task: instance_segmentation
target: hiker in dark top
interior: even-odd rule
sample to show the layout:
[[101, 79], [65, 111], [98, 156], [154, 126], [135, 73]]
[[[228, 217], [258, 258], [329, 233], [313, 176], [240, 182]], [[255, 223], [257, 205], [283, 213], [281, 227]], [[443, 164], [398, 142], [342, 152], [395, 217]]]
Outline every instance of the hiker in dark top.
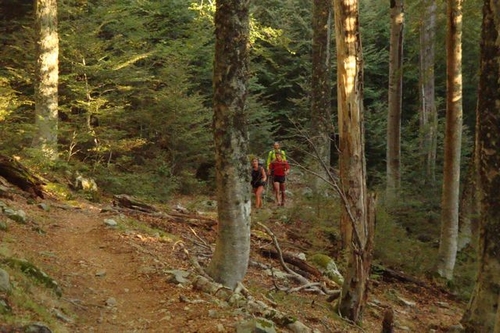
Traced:
[[262, 208], [262, 194], [264, 190], [264, 186], [267, 180], [267, 176], [263, 166], [259, 165], [259, 160], [255, 157], [251, 162], [251, 183], [253, 190], [254, 195], [255, 193], [255, 208]]
[[278, 152], [274, 161], [270, 163], [269, 169], [272, 176], [276, 204], [279, 206], [284, 206], [285, 202], [285, 185], [286, 177], [289, 173], [290, 169], [289, 163], [283, 159], [282, 154]]

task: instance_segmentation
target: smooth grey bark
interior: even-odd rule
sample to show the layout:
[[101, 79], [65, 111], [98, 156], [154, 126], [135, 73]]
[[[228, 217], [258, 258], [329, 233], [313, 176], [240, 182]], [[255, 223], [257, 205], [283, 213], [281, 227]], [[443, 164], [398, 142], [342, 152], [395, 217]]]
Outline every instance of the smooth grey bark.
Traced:
[[498, 78], [500, 74], [500, 41], [498, 37], [500, 33], [500, 9], [496, 0], [485, 0], [483, 8], [483, 19], [481, 39], [480, 71], [478, 96], [476, 146], [479, 163], [480, 223], [478, 259], [480, 264], [474, 290], [467, 308], [462, 320], [465, 332], [500, 332], [499, 326], [500, 274], [500, 204], [500, 173], [499, 169], [500, 161], [500, 149], [498, 143], [500, 139], [500, 85]]
[[[331, 0], [313, 0], [313, 18], [312, 22], [313, 32], [312, 57], [311, 109], [311, 140], [315, 146], [318, 156], [312, 157], [311, 169], [316, 173], [326, 178], [326, 174], [322, 164], [317, 159], [321, 159], [325, 165], [330, 165], [330, 154], [331, 142], [330, 137], [334, 131], [331, 116], [331, 42], [333, 23], [333, 4]], [[323, 183], [320, 177], [313, 177], [311, 183], [313, 186], [315, 193], [319, 193], [320, 188]]]
[[57, 142], [58, 136], [58, 71], [59, 39], [57, 29], [57, 0], [35, 0], [35, 24], [37, 37], [36, 50], [35, 93], [35, 121], [36, 131], [33, 140], [33, 147], [39, 150], [43, 156], [51, 160], [55, 160], [58, 156]]
[[444, 149], [444, 162], [441, 216], [441, 228], [440, 243], [437, 261], [437, 271], [439, 275], [449, 280], [453, 279], [453, 273], [455, 264], [458, 245], [459, 205], [461, 148], [463, 115], [462, 106], [462, 0], [448, 0], [447, 13], [447, 36], [446, 40], [447, 60], [447, 84], [446, 107], [446, 123]]
[[400, 187], [401, 175], [401, 124], [402, 102], [402, 80], [403, 68], [402, 69], [403, 49], [404, 7], [403, 0], [390, 0], [390, 40], [389, 65], [388, 113], [387, 132], [386, 169], [387, 176], [386, 189], [386, 196], [387, 202], [391, 203], [397, 198]]
[[248, 161], [247, 156], [248, 134], [245, 107], [248, 88], [247, 89], [249, 49], [249, 8], [248, 1], [218, 0], [216, 5], [215, 24], [215, 33], [216, 37], [214, 71], [214, 111], [213, 126], [215, 146], [218, 213], [219, 224], [216, 245], [213, 257], [207, 269], [208, 274], [216, 281], [232, 289], [244, 278], [248, 267], [250, 248], [250, 211], [251, 207], [250, 194], [248, 186]]

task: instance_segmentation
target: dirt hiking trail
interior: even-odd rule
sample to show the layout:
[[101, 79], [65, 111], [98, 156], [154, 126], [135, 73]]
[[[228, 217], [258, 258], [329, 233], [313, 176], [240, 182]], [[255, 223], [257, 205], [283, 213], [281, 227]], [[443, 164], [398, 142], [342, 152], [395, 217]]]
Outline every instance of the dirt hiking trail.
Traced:
[[[8, 230], [0, 232], [0, 240], [11, 256], [28, 260], [39, 267], [58, 283], [62, 291], [62, 297], [33, 294], [33, 298], [50, 310], [59, 324], [55, 333], [78, 332], [116, 333], [157, 332], [236, 332], [235, 324], [255, 316], [244, 309], [228, 305], [209, 294], [193, 289], [189, 281], [197, 274], [189, 258], [196, 255], [203, 267], [210, 261], [210, 249], [214, 246], [217, 226], [206, 222], [216, 214], [208, 212], [202, 220], [195, 217], [176, 218], [158, 217], [138, 212], [117, 211], [111, 208], [111, 202], [99, 204], [79, 200], [70, 204], [53, 199], [40, 200], [36, 203], [28, 204], [25, 198], [16, 196], [13, 200], [2, 199], [10, 208], [24, 210], [28, 216], [28, 223], [23, 224], [8, 220]], [[395, 312], [395, 332], [445, 332], [445, 328], [459, 322], [463, 304], [447, 299], [442, 295], [413, 286], [407, 288], [401, 284], [378, 281], [373, 284], [362, 328], [345, 322], [334, 315], [331, 304], [326, 301], [326, 296], [302, 292], [288, 294], [274, 290], [276, 284], [263, 267], [268, 266], [280, 270], [278, 260], [262, 257], [257, 251], [266, 241], [252, 238], [251, 265], [243, 283], [253, 298], [269, 304], [297, 319], [316, 332], [380, 332], [384, 309], [391, 305]], [[278, 221], [268, 221], [267, 226], [276, 233], [279, 239], [286, 240], [286, 227]], [[175, 279], [173, 271], [190, 273], [182, 283]], [[288, 239], [284, 244], [284, 250], [293, 245], [294, 240]], [[276, 326], [277, 332], [292, 332], [287, 328]], [[165, 208], [174, 211], [177, 200]], [[117, 226], [109, 226], [111, 220], [115, 221]], [[294, 281], [280, 282], [294, 285]]]

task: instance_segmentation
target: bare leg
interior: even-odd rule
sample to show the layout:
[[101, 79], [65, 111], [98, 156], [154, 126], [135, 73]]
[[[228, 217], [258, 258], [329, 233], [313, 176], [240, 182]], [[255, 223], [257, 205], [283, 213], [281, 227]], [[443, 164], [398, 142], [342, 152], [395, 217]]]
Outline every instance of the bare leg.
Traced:
[[280, 183], [281, 200], [281, 206], [284, 206], [285, 204], [285, 183]]
[[256, 190], [255, 188], [256, 202], [256, 208], [262, 208], [262, 195], [264, 188], [263, 186], [259, 186]]
[[280, 193], [279, 189], [280, 187], [280, 183], [278, 182], [274, 182], [273, 185], [275, 197], [275, 201], [278, 206], [280, 205], [280, 200], [279, 193]]
[[257, 204], [257, 190], [256, 188], [252, 188], [252, 191], [255, 197], [254, 205], [256, 208]]

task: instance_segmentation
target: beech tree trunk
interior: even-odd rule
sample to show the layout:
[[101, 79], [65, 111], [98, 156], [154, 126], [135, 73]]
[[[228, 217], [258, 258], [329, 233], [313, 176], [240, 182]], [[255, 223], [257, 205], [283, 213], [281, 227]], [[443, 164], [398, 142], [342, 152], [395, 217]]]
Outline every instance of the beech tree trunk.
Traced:
[[39, 150], [47, 158], [51, 160], [57, 159], [58, 153], [57, 145], [58, 131], [58, 65], [59, 43], [57, 28], [57, 0], [35, 0], [35, 23], [37, 36], [36, 53], [37, 58], [35, 78], [35, 119], [36, 131], [33, 141], [33, 147]]
[[360, 322], [367, 299], [369, 276], [373, 243], [375, 211], [375, 201], [373, 197], [367, 195], [366, 178], [366, 169], [364, 147], [364, 132], [362, 99], [363, 95], [362, 51], [359, 27], [359, 6], [357, 0], [339, 0], [334, 2], [337, 56], [337, 72], [340, 147], [340, 167], [341, 195], [344, 203], [341, 215], [341, 225], [342, 239], [348, 254], [347, 270], [342, 288], [342, 296], [338, 305], [339, 311], [341, 315], [355, 322]]
[[[333, 22], [333, 3], [329, 0], [314, 0], [313, 5], [313, 18], [312, 22], [313, 32], [312, 59], [311, 113], [311, 139], [316, 148], [319, 156], [313, 159], [310, 167], [315, 172], [327, 178], [323, 165], [316, 159], [321, 159], [327, 167], [330, 165], [330, 152], [331, 142], [330, 137], [333, 132], [333, 127], [331, 115], [331, 41]], [[316, 193], [320, 190], [321, 185], [324, 182], [318, 177], [313, 177], [311, 183]]]
[[387, 175], [386, 192], [387, 202], [392, 202], [397, 198], [400, 185], [401, 139], [402, 88], [402, 78], [403, 70], [402, 66], [403, 50], [404, 7], [403, 0], [390, 0], [390, 12], [391, 20], [389, 71], [388, 108], [387, 139], [387, 148], [386, 159]]
[[441, 233], [437, 264], [437, 273], [448, 280], [452, 279], [456, 259], [458, 239], [460, 172], [462, 130], [462, 121], [463, 117], [462, 106], [462, 49], [461, 45], [462, 27], [462, 0], [448, 0], [447, 13], [447, 40], [446, 44], [447, 54], [447, 85], [446, 108], [446, 124], [444, 150], [444, 165], [441, 222]]
[[498, 78], [500, 74], [500, 41], [498, 37], [500, 33], [500, 12], [497, 0], [485, 0], [483, 10], [483, 20], [481, 40], [480, 73], [478, 99], [476, 145], [478, 152], [481, 201], [480, 208], [480, 232], [478, 257], [479, 261], [479, 269], [474, 290], [470, 301], [462, 320], [466, 332], [500, 332], [499, 319], [500, 277], [500, 204], [500, 173], [499, 169], [500, 161], [500, 149], [498, 143], [500, 139], [500, 85]]
[[437, 112], [435, 102], [435, 77], [434, 73], [435, 51], [436, 9], [436, 0], [424, 0], [423, 3], [424, 8], [421, 22], [420, 41], [420, 83], [421, 87], [420, 91], [421, 101], [420, 129], [421, 133], [421, 153], [423, 157], [423, 164], [425, 167], [425, 175], [424, 180], [434, 182], [435, 178], [436, 149], [437, 145]]
[[247, 94], [248, 61], [249, 53], [249, 5], [247, 0], [218, 0], [216, 4], [215, 25], [216, 44], [215, 49], [214, 78], [214, 117], [213, 121], [216, 161], [216, 175], [219, 228], [214, 255], [207, 269], [208, 274], [216, 281], [232, 289], [245, 277], [248, 266], [250, 247], [250, 215], [251, 203], [250, 198], [247, 151], [248, 133], [246, 125], [246, 119], [245, 106]]

